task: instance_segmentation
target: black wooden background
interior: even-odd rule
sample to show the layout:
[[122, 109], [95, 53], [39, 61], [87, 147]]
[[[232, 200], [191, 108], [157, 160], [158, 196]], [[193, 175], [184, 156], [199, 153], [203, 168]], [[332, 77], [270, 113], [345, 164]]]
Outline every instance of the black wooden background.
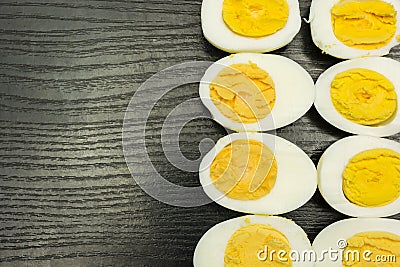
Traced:
[[[189, 209], [169, 206], [155, 200], [142, 191], [134, 182], [124, 160], [121, 141], [122, 123], [125, 110], [136, 89], [153, 74], [174, 64], [196, 60], [215, 60], [228, 55], [209, 44], [202, 35], [200, 21], [201, 0], [20, 0], [0, 0], [0, 165], [0, 266], [191, 266], [194, 249], [201, 236], [212, 226], [227, 219], [242, 215], [214, 204]], [[179, 87], [165, 96], [154, 109], [148, 123], [147, 132], [153, 160], [162, 174], [172, 182], [184, 185], [198, 185], [198, 174], [179, 171], [168, 163], [163, 154], [159, 141], [163, 117], [174, 107], [186, 99], [198, 96], [196, 84]], [[315, 163], [327, 147], [336, 140], [348, 135], [330, 126], [312, 109], [297, 122], [277, 131], [279, 135], [293, 142], [306, 151]], [[323, 54], [312, 43], [308, 24], [303, 22], [302, 29], [293, 42], [275, 53], [286, 56], [300, 63], [316, 79], [321, 72], [339, 60]], [[283, 216], [293, 219], [306, 230], [311, 240], [327, 225], [345, 217], [328, 206], [318, 192], [304, 207]], [[183, 152], [189, 159], [198, 157], [198, 142], [207, 136], [215, 140], [226, 132], [213, 121], [201, 119], [187, 123], [180, 137]], [[301, 13], [304, 18], [308, 17], [310, 1], [301, 1]], [[395, 48], [390, 57], [400, 59], [400, 49]], [[399, 134], [390, 138], [400, 140]]]

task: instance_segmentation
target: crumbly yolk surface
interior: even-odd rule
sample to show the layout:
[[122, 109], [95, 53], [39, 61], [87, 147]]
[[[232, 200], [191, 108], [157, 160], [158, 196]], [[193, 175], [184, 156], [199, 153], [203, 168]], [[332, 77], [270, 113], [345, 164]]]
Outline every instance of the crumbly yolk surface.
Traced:
[[289, 14], [289, 6], [286, 0], [224, 0], [222, 10], [222, 16], [225, 23], [232, 32], [248, 37], [264, 37], [273, 34], [283, 28], [287, 22]]
[[379, 73], [368, 69], [357, 68], [345, 71], [337, 74], [332, 82], [330, 91], [332, 103], [337, 111], [345, 118], [361, 125], [374, 125], [385, 122], [397, 111], [397, 97], [394, 85], [386, 77]]
[[275, 184], [278, 170], [276, 161], [273, 153], [268, 147], [261, 142], [254, 140], [236, 140], [223, 148], [217, 155], [213, 161], [210, 168], [210, 175], [213, 182], [217, 189], [224, 193], [231, 198], [241, 200], [253, 200], [258, 199], [268, 194], [272, 189]]
[[216, 106], [224, 116], [236, 122], [245, 123], [253, 123], [266, 117], [271, 111], [275, 103], [276, 96], [274, 82], [266, 71], [258, 67], [255, 63], [249, 62], [249, 64], [234, 64], [220, 71], [217, 76], [210, 85], [210, 97]]
[[[234, 233], [229, 240], [225, 250], [224, 263], [225, 261], [225, 267], [240, 267], [247, 266], [251, 267], [274, 266], [292, 266], [292, 262], [290, 259], [289, 254], [291, 249], [290, 244], [286, 236], [278, 230], [266, 225], [260, 224], [251, 224], [241, 228]], [[275, 254], [275, 256], [272, 261], [268, 258], [264, 262], [257, 257], [259, 251], [264, 249], [267, 245], [269, 251], [282, 251], [280, 250], [286, 251], [286, 257], [287, 261], [280, 261]]]
[[385, 46], [394, 38], [396, 31], [396, 11], [392, 5], [380, 0], [342, 0], [331, 8], [331, 20], [334, 34], [341, 42], [350, 47], [367, 50], [377, 49]]
[[374, 207], [383, 206], [391, 203], [397, 199], [400, 195], [400, 154], [392, 150], [380, 148], [381, 149], [373, 149], [364, 151], [356, 155], [350, 159], [343, 173], [343, 181], [342, 185], [344, 194], [349, 201], [359, 206], [366, 207]]
[[[386, 232], [362, 232], [353, 236], [346, 241], [348, 245], [343, 252], [343, 257], [342, 262], [343, 266], [362, 267], [375, 267], [379, 266], [392, 267], [400, 267], [400, 236]], [[376, 262], [376, 256], [382, 259], [395, 256], [394, 260], [383, 262]], [[352, 254], [357, 250], [358, 254]], [[365, 252], [371, 252], [366, 255]]]

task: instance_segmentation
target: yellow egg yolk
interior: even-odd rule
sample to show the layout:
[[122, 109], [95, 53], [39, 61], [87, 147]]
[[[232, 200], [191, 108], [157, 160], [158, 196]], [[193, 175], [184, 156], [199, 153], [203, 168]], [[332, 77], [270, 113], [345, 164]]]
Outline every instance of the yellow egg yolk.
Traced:
[[397, 111], [397, 97], [394, 85], [383, 75], [374, 71], [366, 69], [357, 68], [345, 71], [337, 74], [331, 84], [331, 88], [330, 92], [333, 105], [340, 114], [347, 119], [362, 125], [374, 125], [385, 122]]
[[270, 149], [261, 142], [254, 140], [236, 140], [223, 148], [217, 155], [213, 161], [210, 168], [210, 175], [213, 182], [217, 189], [224, 193], [231, 198], [241, 200], [254, 200], [262, 197], [269, 193], [275, 184], [277, 175], [277, 164], [274, 155]]
[[381, 149], [373, 149], [364, 151], [356, 155], [350, 159], [343, 173], [343, 181], [342, 185], [344, 194], [349, 201], [359, 206], [366, 207], [374, 207], [383, 206], [393, 202], [400, 196], [400, 154], [392, 150], [380, 148]]
[[385, 46], [394, 38], [396, 31], [396, 11], [392, 5], [380, 0], [343, 0], [333, 6], [331, 10], [331, 20], [334, 34], [341, 42], [350, 47], [367, 50], [377, 49]]
[[[355, 235], [347, 240], [348, 245], [343, 252], [342, 262], [343, 266], [362, 267], [375, 267], [379, 266], [394, 267], [400, 267], [400, 236], [386, 232], [363, 232]], [[376, 261], [380, 259], [381, 263]]]
[[244, 123], [253, 123], [264, 118], [269, 114], [275, 103], [275, 90], [273, 81], [267, 72], [259, 68], [256, 64], [249, 62], [249, 64], [234, 64], [222, 70], [212, 82], [210, 85], [210, 97], [216, 106], [224, 116], [234, 121]]
[[[275, 228], [261, 224], [251, 224], [241, 228], [234, 233], [229, 240], [225, 250], [224, 260], [225, 264], [225, 267], [245, 267], [280, 266], [292, 266], [292, 262], [289, 255], [291, 249], [290, 244], [286, 236]], [[271, 260], [269, 256], [265, 261], [261, 260], [258, 256], [260, 250], [265, 250], [265, 246], [270, 251], [275, 250], [275, 252], [281, 251], [285, 251], [286, 255], [282, 261], [276, 255]]]
[[286, 25], [289, 14], [289, 6], [286, 0], [224, 0], [222, 10], [222, 16], [225, 23], [232, 32], [248, 37], [262, 37], [270, 35], [280, 30]]

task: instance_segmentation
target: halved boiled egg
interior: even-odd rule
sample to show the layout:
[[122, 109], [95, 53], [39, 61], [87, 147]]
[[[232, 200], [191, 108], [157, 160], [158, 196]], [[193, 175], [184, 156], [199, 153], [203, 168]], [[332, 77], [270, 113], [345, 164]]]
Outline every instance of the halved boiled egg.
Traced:
[[239, 53], [220, 59], [209, 67], [200, 82], [199, 91], [202, 102], [210, 111], [214, 119], [226, 128], [238, 131], [267, 131], [285, 126], [295, 121], [307, 112], [314, 102], [315, 92], [314, 82], [309, 74], [297, 63], [292, 60], [282, 56], [251, 53]]
[[355, 267], [400, 266], [400, 221], [394, 219], [374, 218], [352, 218], [336, 222], [330, 225], [320, 232], [315, 239], [312, 246], [316, 254], [315, 267], [332, 267], [353, 266]]
[[400, 143], [390, 140], [381, 138], [364, 136], [351, 136], [340, 140], [331, 145], [323, 154], [320, 160], [317, 168], [318, 172], [318, 184], [320, 192], [326, 201], [336, 210], [347, 215], [355, 217], [382, 217], [395, 215], [400, 212]]
[[358, 134], [376, 136], [389, 136], [400, 132], [400, 118], [398, 108], [400, 104], [400, 62], [392, 59], [379, 57], [371, 57], [344, 61], [333, 66], [320, 75], [316, 83], [316, 92], [315, 107], [323, 118], [336, 127], [340, 129], [351, 133]]
[[298, 0], [202, 0], [201, 17], [202, 28], [205, 38], [213, 45], [222, 50], [233, 53], [240, 52], [266, 52], [274, 50], [284, 46], [290, 42], [300, 30], [301, 24], [301, 20]]
[[400, 2], [397, 0], [313, 0], [311, 5], [309, 20], [311, 24], [311, 32], [313, 41], [322, 51], [335, 57], [348, 59], [353, 58], [369, 56], [382, 56], [388, 54], [392, 48], [400, 43]]
[[263, 133], [233, 133], [222, 138], [216, 143], [215, 147], [208, 152], [201, 162], [199, 173], [200, 181], [206, 194], [213, 200], [224, 207], [234, 210], [247, 213], [272, 215], [285, 213], [296, 209], [305, 204], [313, 195], [317, 186], [317, 176], [316, 169], [312, 161], [300, 148], [286, 140], [277, 136]]
[[310, 251], [311, 245], [304, 230], [293, 221], [281, 217], [269, 216], [248, 215], [250, 216], [239, 217], [217, 224], [205, 233], [198, 243], [195, 250], [193, 261], [194, 267], [228, 267], [249, 266], [253, 267], [264, 266], [287, 266], [300, 267], [313, 266], [313, 262], [296, 261], [297, 252]]

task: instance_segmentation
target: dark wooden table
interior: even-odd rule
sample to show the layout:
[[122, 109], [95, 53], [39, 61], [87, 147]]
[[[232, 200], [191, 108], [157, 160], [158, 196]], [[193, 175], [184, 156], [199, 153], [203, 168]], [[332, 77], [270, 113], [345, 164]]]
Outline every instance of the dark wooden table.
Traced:
[[[124, 113], [131, 98], [140, 85], [153, 74], [174, 64], [197, 60], [216, 60], [227, 55], [209, 44], [202, 35], [200, 23], [201, 0], [150, 1], [132, 0], [69, 0], [0, 0], [0, 136], [1, 140], [0, 205], [0, 266], [191, 266], [194, 249], [201, 236], [213, 225], [240, 214], [221, 207], [215, 203], [195, 208], [178, 208], [161, 203], [149, 196], [136, 185], [125, 163], [121, 141]], [[162, 99], [154, 109], [147, 125], [147, 134], [152, 160], [164, 177], [175, 183], [188, 186], [198, 185], [198, 174], [176, 170], [165, 158], [159, 143], [162, 122], [166, 114], [182, 101], [198, 96], [197, 84], [178, 87]], [[330, 126], [312, 109], [297, 122], [277, 131], [279, 135], [293, 142], [306, 151], [315, 163], [327, 147], [336, 140], [349, 135]], [[323, 54], [312, 43], [308, 24], [303, 22], [302, 29], [293, 42], [275, 53], [286, 56], [296, 61], [309, 71], [315, 80], [323, 70], [339, 61]], [[293, 219], [306, 230], [311, 240], [327, 225], [345, 217], [328, 206], [318, 192], [312, 200], [300, 209], [284, 215]], [[198, 157], [198, 142], [207, 136], [215, 140], [224, 135], [224, 129], [211, 120], [201, 119], [187, 123], [180, 137], [183, 152], [189, 159]], [[301, 15], [308, 18], [310, 1], [301, 1]], [[400, 48], [392, 50], [390, 57], [400, 59]], [[391, 139], [400, 140], [399, 134]]]

